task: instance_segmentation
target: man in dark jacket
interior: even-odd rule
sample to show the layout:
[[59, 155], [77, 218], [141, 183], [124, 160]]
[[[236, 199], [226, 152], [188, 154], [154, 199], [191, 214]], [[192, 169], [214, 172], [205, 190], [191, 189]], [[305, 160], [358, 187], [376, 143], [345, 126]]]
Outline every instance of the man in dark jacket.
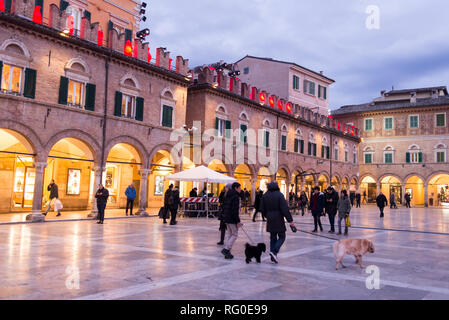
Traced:
[[104, 220], [104, 213], [107, 202], [108, 196], [109, 198], [109, 193], [107, 189], [102, 186], [104, 185], [100, 184], [95, 196], [97, 200], [98, 216], [97, 215], [98, 220], [97, 224], [103, 224]]
[[407, 209], [408, 208], [411, 208], [410, 201], [411, 203], [411, 196], [409, 192], [406, 192], [405, 196], [404, 196], [406, 204]]
[[[58, 193], [58, 186], [56, 185], [54, 180], [51, 180], [51, 183], [48, 185], [47, 190], [50, 191], [50, 197], [49, 195], [50, 200], [49, 203], [47, 210], [42, 214], [46, 216], [49, 211], [51, 207], [51, 204], [57, 200], [59, 198]], [[58, 212], [57, 216], [59, 216], [61, 215], [60, 210], [58, 210]]]
[[226, 225], [227, 232], [226, 230], [225, 244], [224, 248], [221, 252], [225, 257], [225, 259], [233, 259], [231, 252], [232, 247], [238, 236], [238, 228], [242, 226], [239, 216], [241, 197], [240, 199], [241, 186], [238, 182], [234, 182], [231, 187], [231, 188], [226, 194], [224, 204], [224, 221]]
[[311, 232], [317, 232], [317, 227], [319, 226], [321, 231], [323, 231], [322, 225], [321, 224], [320, 217], [323, 213], [323, 212], [325, 205], [325, 198], [324, 194], [320, 192], [320, 188], [321, 187], [317, 186], [313, 189], [314, 191], [309, 202], [309, 210], [311, 211], [314, 218], [314, 230]]
[[224, 245], [224, 241], [226, 230], [226, 224], [224, 221], [224, 203], [226, 195], [227, 192], [231, 189], [232, 185], [233, 184], [227, 184], [222, 190], [219, 196], [219, 203], [220, 205], [218, 214], [218, 218], [220, 222], [219, 230], [220, 232], [220, 241], [216, 244], [219, 245]]
[[384, 216], [384, 207], [388, 205], [388, 203], [387, 199], [383, 193], [381, 192], [380, 192], [376, 199], [376, 203], [380, 210], [380, 218], [383, 218]]
[[360, 192], [357, 192], [355, 197], [356, 203], [356, 208], [360, 208], [361, 206], [361, 196]]
[[331, 229], [330, 229], [329, 233], [334, 233], [335, 231], [335, 226], [334, 228], [335, 221], [335, 217], [337, 213], [337, 206], [339, 198], [338, 194], [334, 189], [334, 188], [330, 186], [327, 188], [327, 192], [325, 196], [326, 200], [325, 207], [326, 212], [328, 215]]
[[189, 196], [192, 197], [198, 197], [197, 188], [195, 188], [197, 187], [193, 188], [190, 192]]
[[290, 224], [290, 226], [294, 227], [294, 223], [291, 215], [289, 211], [288, 204], [282, 193], [281, 193], [277, 182], [272, 182], [268, 184], [268, 191], [263, 196], [261, 202], [261, 210], [267, 219], [267, 230], [270, 234], [270, 252], [271, 262], [278, 263], [277, 255], [286, 238], [286, 230], [284, 217]]
[[177, 186], [175, 186], [171, 194], [170, 207], [171, 216], [170, 225], [174, 225], [177, 224], [176, 217], [180, 201], [179, 196], [179, 190]]
[[354, 202], [356, 195], [354, 191], [351, 191], [350, 194], [350, 200], [351, 206], [354, 206]]
[[256, 193], [254, 206], [255, 210], [254, 208], [253, 222], [254, 222], [258, 212], [261, 212], [263, 221], [266, 221], [264, 213], [261, 210], [261, 200], [263, 195], [263, 191], [259, 189], [258, 189]]
[[167, 223], [166, 220], [168, 218], [171, 206], [172, 196], [173, 188], [173, 184], [170, 184], [164, 195], [164, 208], [163, 219], [163, 223], [165, 224]]

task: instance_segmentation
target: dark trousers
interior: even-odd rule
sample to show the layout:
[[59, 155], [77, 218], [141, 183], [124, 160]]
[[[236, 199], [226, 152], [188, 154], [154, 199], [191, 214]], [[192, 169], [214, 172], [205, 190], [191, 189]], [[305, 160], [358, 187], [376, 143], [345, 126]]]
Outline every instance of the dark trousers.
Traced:
[[334, 233], [335, 229], [335, 215], [337, 214], [328, 213], [330, 226], [331, 226], [331, 231], [333, 231]]
[[384, 217], [384, 207], [379, 207], [380, 211], [380, 217]]
[[133, 207], [134, 199], [127, 199], [126, 210], [126, 216], [128, 213], [128, 209], [130, 209], [130, 215], [133, 215]]
[[105, 221], [104, 220], [104, 212], [106, 205], [106, 203], [102, 204], [104, 203], [97, 203], [97, 207], [98, 211], [97, 219], [101, 222]]
[[220, 225], [219, 229], [221, 233], [220, 238], [220, 242], [223, 243], [224, 241], [225, 236], [226, 232], [226, 222], [225, 224], [223, 220], [220, 220]]
[[410, 201], [406, 201], [406, 206], [407, 208], [411, 208]]
[[265, 221], [265, 217], [263, 213], [263, 212], [255, 210], [253, 217], [253, 220], [254, 222], [258, 212], [261, 212], [262, 217], [263, 221]]
[[356, 208], [360, 208], [361, 206], [361, 201], [359, 200], [357, 200]]
[[315, 229], [316, 231], [319, 224], [320, 230], [323, 230], [320, 219], [320, 214], [315, 214], [314, 216], [313, 214], [314, 222], [314, 231]]
[[170, 223], [173, 224], [176, 222], [177, 207], [171, 207], [170, 210], [171, 214], [171, 218]]
[[345, 221], [345, 217], [343, 217], [339, 216], [338, 221], [338, 225], [339, 233], [341, 233], [341, 223], [343, 219], [343, 223], [345, 224], [345, 234], [348, 234], [348, 227], [346, 225]]
[[302, 216], [304, 216], [305, 210], [305, 205], [301, 205]]
[[277, 255], [281, 247], [285, 241], [286, 237], [286, 233], [284, 232], [270, 232], [270, 251], [276, 255]]

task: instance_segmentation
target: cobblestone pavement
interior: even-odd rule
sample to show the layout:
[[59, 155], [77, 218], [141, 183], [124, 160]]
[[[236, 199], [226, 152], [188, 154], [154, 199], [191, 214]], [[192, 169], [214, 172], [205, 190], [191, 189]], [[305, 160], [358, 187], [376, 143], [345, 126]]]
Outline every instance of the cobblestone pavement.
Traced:
[[[261, 264], [244, 262], [244, 245], [248, 240], [243, 232], [239, 232], [239, 237], [233, 248], [234, 260], [224, 260], [216, 243], [218, 239], [218, 221], [214, 219], [181, 218], [176, 226], [163, 225], [158, 218], [106, 219], [104, 226], [88, 220], [47, 223], [0, 225], [0, 299], [224, 299], [425, 299], [449, 299], [449, 210], [421, 208], [386, 210], [384, 220], [380, 220], [376, 207], [367, 206], [350, 213], [353, 226], [350, 230], [349, 238], [367, 238], [374, 242], [376, 253], [364, 256], [364, 264], [368, 269], [360, 269], [352, 256], [346, 256], [343, 261], [348, 268], [336, 271], [332, 251], [334, 241], [300, 232], [294, 234], [288, 231], [287, 239], [279, 254], [279, 265], [273, 265], [266, 253]], [[265, 224], [260, 221], [253, 223], [248, 216], [243, 216], [244, 228], [255, 241], [269, 243], [269, 236], [265, 231]], [[313, 230], [311, 215], [293, 216], [300, 230]], [[380, 289], [367, 289], [375, 284], [373, 270], [379, 272]], [[329, 229], [327, 217], [323, 217], [324, 231], [322, 235], [336, 237], [327, 233]]]

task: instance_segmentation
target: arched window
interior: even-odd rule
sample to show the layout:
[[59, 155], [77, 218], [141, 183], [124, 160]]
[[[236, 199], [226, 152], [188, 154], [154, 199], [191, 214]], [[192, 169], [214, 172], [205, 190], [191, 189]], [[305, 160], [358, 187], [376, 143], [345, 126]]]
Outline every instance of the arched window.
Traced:
[[334, 160], [337, 161], [339, 160], [339, 144], [338, 140], [335, 140], [334, 143]]
[[370, 146], [366, 146], [363, 151], [364, 157], [364, 163], [366, 164], [370, 164], [374, 163], [374, 148]]
[[[95, 90], [91, 90], [93, 85], [89, 85], [91, 77], [90, 69], [85, 61], [80, 58], [74, 58], [67, 62], [64, 68], [65, 76], [61, 77], [60, 100], [60, 104], [64, 104], [75, 107], [82, 108], [87, 104], [91, 110], [93, 110], [93, 102], [91, 107], [90, 100], [95, 99]], [[67, 96], [64, 95], [66, 85], [67, 87]]]
[[176, 100], [174, 99], [174, 95], [170, 87], [166, 87], [165, 89], [161, 91], [160, 95], [161, 103], [161, 115], [160, 124], [165, 127], [172, 128], [173, 128], [175, 112]]
[[448, 148], [446, 144], [442, 143], [438, 143], [434, 148], [434, 152], [435, 162], [438, 163], [443, 163], [447, 162], [447, 150]]
[[248, 141], [248, 137], [247, 134], [249, 123], [249, 117], [245, 111], [243, 111], [240, 113], [239, 120], [239, 124], [240, 132], [239, 130], [240, 136], [240, 142], [245, 143], [249, 142]]
[[281, 148], [279, 148], [283, 151], [287, 151], [287, 142], [288, 132], [288, 128], [286, 124], [283, 124], [281, 127]]
[[384, 163], [386, 164], [390, 164], [394, 163], [394, 149], [391, 145], [387, 145], [384, 149]]
[[317, 146], [315, 142], [315, 136], [312, 131], [311, 133], [310, 131], [309, 135], [308, 148], [308, 155], [311, 156], [315, 156], [316, 158], [317, 153], [316, 148], [317, 150]]
[[127, 73], [121, 78], [119, 87], [121, 91], [116, 91], [115, 103], [115, 107], [114, 116], [122, 117], [134, 120], [143, 121], [144, 107], [144, 99], [141, 97], [139, 97], [140, 91], [140, 86], [139, 82], [135, 76], [131, 73]]
[[215, 128], [216, 136], [221, 137], [231, 138], [231, 131], [232, 129], [231, 122], [228, 118], [228, 112], [225, 105], [223, 104], [219, 104], [216, 109], [216, 115]]
[[321, 157], [323, 158], [330, 159], [330, 148], [328, 144], [328, 140], [326, 136], [323, 136], [322, 140], [321, 153]]

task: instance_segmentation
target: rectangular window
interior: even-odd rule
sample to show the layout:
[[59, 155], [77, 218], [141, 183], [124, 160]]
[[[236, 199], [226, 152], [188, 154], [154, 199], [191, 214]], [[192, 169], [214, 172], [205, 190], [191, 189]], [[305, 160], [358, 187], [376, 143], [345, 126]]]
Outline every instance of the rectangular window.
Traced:
[[338, 156], [339, 150], [340, 149], [336, 148], [334, 150], [334, 160], [338, 161]]
[[162, 118], [162, 126], [170, 128], [172, 128], [173, 116], [173, 107], [165, 105], [163, 105]]
[[409, 122], [409, 127], [412, 128], [418, 128], [419, 126], [419, 119], [417, 115], [413, 115], [409, 117], [410, 121]]
[[299, 90], [299, 77], [295, 75], [293, 75], [293, 89], [298, 90]]
[[243, 124], [241, 124], [240, 127], [240, 141], [244, 143], [247, 143], [247, 125]]
[[384, 156], [384, 163], [389, 164], [393, 163], [393, 154], [391, 153], [385, 153]]
[[122, 97], [122, 101], [121, 116], [126, 118], [133, 119], [135, 118], [135, 97], [123, 94]]
[[387, 130], [392, 130], [393, 128], [393, 118], [391, 117], [386, 117], [388, 118], [384, 118], [384, 129]]
[[365, 119], [365, 129], [363, 130], [368, 131], [372, 131], [373, 129], [373, 119]]
[[286, 135], [282, 135], [281, 138], [281, 149], [282, 151], [286, 151], [287, 149], [286, 144], [287, 146], [287, 137]]
[[247, 68], [244, 68], [244, 74], [248, 74], [249, 72], [249, 67], [245, 67]]
[[224, 137], [225, 131], [225, 120], [217, 118], [216, 119], [216, 136], [220, 137]]
[[371, 153], [368, 153], [364, 154], [365, 165], [366, 164], [372, 164], [372, 155]]
[[414, 152], [410, 153], [410, 163], [419, 163], [419, 153], [417, 152]]
[[304, 80], [304, 92], [309, 93], [307, 94], [315, 95], [315, 83], [307, 80]]
[[357, 162], [357, 153], [354, 152], [353, 155], [353, 163], [356, 164]]
[[19, 67], [7, 64], [3, 64], [1, 82], [1, 92], [20, 94], [21, 93], [22, 73], [23, 69]]
[[446, 114], [444, 113], [440, 114], [436, 114], [436, 127], [445, 127], [446, 125]]
[[81, 107], [83, 104], [84, 87], [84, 83], [83, 83], [69, 79], [68, 88], [67, 103], [72, 106]]
[[345, 162], [348, 162], [348, 151], [345, 150]]
[[445, 153], [443, 150], [442, 152], [438, 152], [436, 153], [437, 157], [437, 163], [442, 163], [446, 162], [445, 157]]

